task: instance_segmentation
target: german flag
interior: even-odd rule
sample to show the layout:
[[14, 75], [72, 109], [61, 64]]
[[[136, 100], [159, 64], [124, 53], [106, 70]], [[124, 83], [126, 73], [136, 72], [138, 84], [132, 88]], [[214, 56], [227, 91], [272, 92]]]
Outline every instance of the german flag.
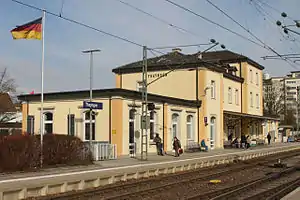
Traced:
[[42, 17], [40, 18], [35, 20], [27, 23], [18, 27], [10, 31], [13, 37], [13, 39], [34, 39], [41, 40], [42, 36]]

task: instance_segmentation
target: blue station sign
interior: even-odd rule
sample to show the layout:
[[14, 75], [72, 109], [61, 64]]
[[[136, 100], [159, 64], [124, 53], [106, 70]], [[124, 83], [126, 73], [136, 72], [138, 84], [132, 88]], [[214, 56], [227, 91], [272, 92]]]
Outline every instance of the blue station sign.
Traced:
[[102, 110], [103, 108], [103, 103], [101, 102], [93, 102], [83, 101], [83, 108], [86, 109], [95, 109]]

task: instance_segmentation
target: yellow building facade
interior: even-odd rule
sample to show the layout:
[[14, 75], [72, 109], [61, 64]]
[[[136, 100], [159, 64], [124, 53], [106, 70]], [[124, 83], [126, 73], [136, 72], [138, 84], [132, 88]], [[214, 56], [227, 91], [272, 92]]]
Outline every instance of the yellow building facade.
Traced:
[[[174, 136], [178, 137], [184, 148], [191, 142], [200, 143], [203, 138], [210, 149], [222, 148], [229, 134], [240, 138], [241, 134], [245, 134], [256, 140], [264, 140], [267, 133], [278, 126], [277, 119], [263, 116], [262, 87], [262, 66], [248, 58], [229, 51], [205, 52], [199, 60], [199, 53], [186, 55], [176, 51], [160, 57], [148, 59], [148, 100], [155, 104], [155, 110], [149, 111], [150, 121], [150, 127], [148, 131], [149, 152], [157, 152], [152, 138], [158, 133], [163, 140], [164, 150], [172, 152], [172, 144]], [[128, 155], [133, 143], [137, 153], [140, 153], [141, 141], [141, 95], [142, 61], [129, 64], [113, 69], [116, 76], [116, 88], [112, 89], [98, 90], [93, 91], [93, 102], [101, 103], [102, 109], [94, 111], [92, 121], [93, 140], [117, 145], [118, 155]], [[89, 91], [70, 91], [70, 92], [45, 93], [44, 108], [44, 129], [48, 132], [60, 134], [70, 134], [89, 141], [89, 110], [82, 107], [84, 101], [89, 101]], [[38, 134], [40, 130], [40, 94], [22, 95], [18, 98], [23, 101], [23, 131], [32, 134]], [[274, 131], [274, 137], [278, 134]], [[268, 124], [273, 124], [271, 128]]]

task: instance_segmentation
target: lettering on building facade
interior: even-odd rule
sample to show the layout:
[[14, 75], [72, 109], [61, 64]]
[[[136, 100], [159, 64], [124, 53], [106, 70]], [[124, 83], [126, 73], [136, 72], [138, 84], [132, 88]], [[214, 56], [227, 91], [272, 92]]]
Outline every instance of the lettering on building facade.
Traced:
[[167, 73], [154, 73], [152, 74], [148, 74], [148, 78], [153, 78], [166, 77], [167, 75]]

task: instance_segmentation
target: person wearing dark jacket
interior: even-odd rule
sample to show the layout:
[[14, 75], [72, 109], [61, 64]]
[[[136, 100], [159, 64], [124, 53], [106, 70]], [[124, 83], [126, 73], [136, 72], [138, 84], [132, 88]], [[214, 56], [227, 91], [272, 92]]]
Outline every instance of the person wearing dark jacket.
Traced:
[[181, 146], [180, 142], [176, 136], [174, 138], [173, 144], [173, 148], [175, 151], [175, 157], [179, 157], [180, 153], [179, 155], [179, 150], [181, 147]]
[[157, 153], [158, 155], [162, 155], [163, 157], [162, 148], [162, 140], [159, 136], [159, 134], [156, 134], [155, 138], [153, 140], [156, 144]]
[[246, 147], [247, 139], [245, 135], [243, 134], [242, 133], [241, 140], [242, 148], [245, 148]]
[[270, 145], [271, 140], [271, 136], [269, 132], [267, 136], [268, 141], [268, 145]]

